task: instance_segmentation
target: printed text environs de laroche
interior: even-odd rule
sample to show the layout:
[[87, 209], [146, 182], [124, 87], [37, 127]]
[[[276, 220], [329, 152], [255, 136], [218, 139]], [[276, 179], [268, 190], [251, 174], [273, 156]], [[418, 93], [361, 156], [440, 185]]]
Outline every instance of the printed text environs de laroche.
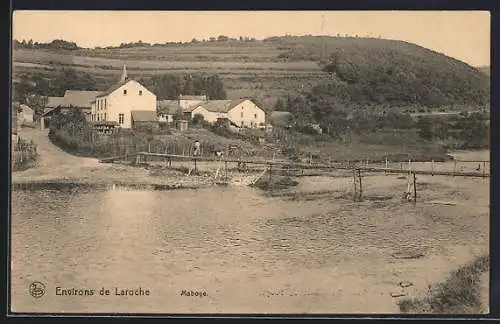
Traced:
[[99, 289], [85, 288], [70, 288], [56, 287], [55, 292], [56, 296], [150, 296], [150, 290], [139, 287], [132, 288], [128, 287], [119, 287], [107, 288], [103, 287]]

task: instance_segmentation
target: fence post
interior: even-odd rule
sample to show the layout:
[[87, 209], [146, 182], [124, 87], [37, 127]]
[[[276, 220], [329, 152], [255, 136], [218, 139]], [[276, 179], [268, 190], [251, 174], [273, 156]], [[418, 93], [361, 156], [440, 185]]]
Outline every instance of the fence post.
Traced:
[[195, 156], [194, 161], [194, 170], [197, 174], [197, 160]]
[[413, 173], [413, 179], [414, 199], [414, 203], [416, 203], [417, 199], [417, 194], [416, 179], [416, 175], [414, 171]]
[[483, 161], [483, 175], [485, 175], [486, 174], [485, 169], [486, 163], [487, 162]]
[[388, 165], [388, 159], [386, 155], [385, 160], [385, 175], [387, 175]]
[[273, 164], [269, 163], [269, 183], [271, 183], [272, 177], [272, 165]]
[[453, 176], [455, 176], [456, 168], [456, 164], [457, 164], [456, 160], [454, 160], [453, 169]]
[[227, 170], [228, 172], [227, 167], [227, 160], [225, 160], [225, 180], [227, 183], [228, 179], [228, 175]]

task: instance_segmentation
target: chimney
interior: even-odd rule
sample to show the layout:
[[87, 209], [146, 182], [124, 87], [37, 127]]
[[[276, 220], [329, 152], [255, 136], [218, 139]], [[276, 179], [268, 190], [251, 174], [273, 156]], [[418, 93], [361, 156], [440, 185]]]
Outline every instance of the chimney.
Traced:
[[126, 65], [123, 66], [123, 71], [121, 77], [120, 82], [123, 82], [127, 80], [128, 76], [127, 77]]

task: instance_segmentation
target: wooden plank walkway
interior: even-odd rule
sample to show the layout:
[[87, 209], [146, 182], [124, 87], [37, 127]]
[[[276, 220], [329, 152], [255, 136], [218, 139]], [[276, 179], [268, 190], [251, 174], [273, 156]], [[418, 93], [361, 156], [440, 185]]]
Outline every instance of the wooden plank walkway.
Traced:
[[226, 159], [218, 159], [214, 157], [201, 157], [181, 155], [143, 152], [138, 152], [133, 154], [110, 157], [101, 159], [101, 163], [111, 163], [121, 159], [127, 158], [138, 157], [140, 158], [149, 156], [165, 158], [170, 161], [175, 160], [187, 160], [195, 162], [214, 162], [237, 163], [265, 165], [271, 168], [274, 166], [284, 166], [305, 169], [338, 170], [351, 170], [355, 169], [367, 172], [403, 174], [413, 173], [423, 175], [436, 175], [447, 176], [488, 178], [490, 177], [489, 173], [478, 172], [444, 171], [411, 170], [405, 169], [387, 168], [360, 166], [346, 165], [345, 163], [335, 164], [301, 163], [281, 161], [261, 160]]

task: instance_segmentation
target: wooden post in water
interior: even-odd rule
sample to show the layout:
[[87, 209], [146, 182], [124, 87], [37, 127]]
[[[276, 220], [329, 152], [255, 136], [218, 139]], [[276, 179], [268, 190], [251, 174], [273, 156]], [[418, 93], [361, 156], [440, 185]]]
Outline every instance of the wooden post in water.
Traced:
[[172, 166], [172, 159], [170, 158], [168, 158], [169, 166], [170, 169]]
[[362, 201], [362, 195], [363, 191], [362, 186], [362, 180], [361, 169], [358, 169], [359, 183], [359, 201]]
[[353, 196], [353, 200], [356, 201], [357, 197], [357, 180], [356, 169], [353, 169], [353, 183], [354, 187]]
[[486, 163], [487, 162], [483, 161], [483, 174], [484, 176], [486, 174], [486, 170], [485, 165], [486, 167]]
[[194, 161], [194, 170], [197, 174], [197, 160], [195, 156]]
[[434, 160], [432, 160], [431, 163], [431, 176], [435, 175], [433, 174], [434, 170]]
[[416, 203], [417, 199], [417, 194], [416, 179], [416, 175], [414, 171], [413, 173], [413, 181], [414, 197], [414, 203]]
[[453, 171], [453, 176], [454, 176], [456, 169], [456, 165], [457, 163], [455, 159], [454, 158]]

